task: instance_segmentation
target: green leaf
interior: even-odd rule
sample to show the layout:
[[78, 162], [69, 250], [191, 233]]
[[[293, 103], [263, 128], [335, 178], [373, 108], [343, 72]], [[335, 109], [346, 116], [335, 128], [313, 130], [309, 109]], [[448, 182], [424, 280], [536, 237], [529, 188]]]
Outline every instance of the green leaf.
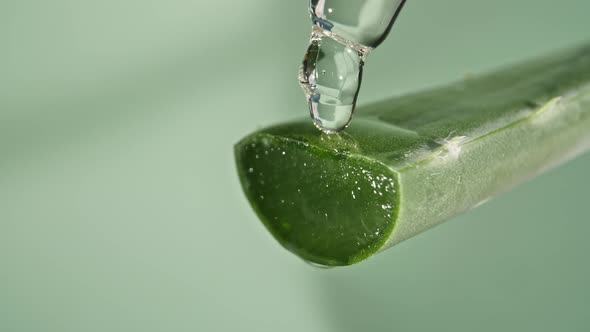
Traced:
[[244, 191], [254, 209], [266, 227], [284, 247], [307, 261], [332, 266], [356, 263], [484, 202], [496, 194], [507, 190], [515, 185], [587, 150], [590, 146], [590, 45], [531, 61], [474, 79], [467, 79], [442, 88], [387, 100], [359, 109], [358, 115], [346, 131], [338, 135], [323, 135], [307, 120], [283, 124], [261, 130], [246, 137], [235, 146], [237, 167]]

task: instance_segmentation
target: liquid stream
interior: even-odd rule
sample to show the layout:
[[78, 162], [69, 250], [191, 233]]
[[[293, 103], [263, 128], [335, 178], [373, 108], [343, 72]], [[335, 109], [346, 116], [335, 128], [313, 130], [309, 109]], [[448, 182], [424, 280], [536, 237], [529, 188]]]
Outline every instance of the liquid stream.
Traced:
[[346, 128], [352, 119], [362, 80], [363, 67], [368, 54], [384, 40], [403, 5], [406, 0], [364, 0], [360, 1], [340, 0], [310, 0], [310, 12], [313, 26], [309, 45], [299, 72], [299, 80], [308, 101], [309, 110], [315, 126], [324, 132], [329, 134], [338, 132]]

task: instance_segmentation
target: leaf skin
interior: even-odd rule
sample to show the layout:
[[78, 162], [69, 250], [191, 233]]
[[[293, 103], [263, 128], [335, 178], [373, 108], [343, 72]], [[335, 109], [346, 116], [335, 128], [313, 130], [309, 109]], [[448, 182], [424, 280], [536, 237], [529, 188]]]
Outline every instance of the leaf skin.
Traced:
[[336, 135], [325, 135], [314, 129], [309, 120], [292, 122], [260, 130], [246, 137], [234, 147], [239, 176], [245, 193], [254, 209], [267, 228], [284, 247], [307, 261], [328, 266], [348, 265], [356, 263], [484, 202], [493, 196], [584, 152], [590, 148], [590, 46], [584, 46], [537, 59], [477, 78], [464, 80], [442, 88], [386, 100], [363, 108], [346, 132]]

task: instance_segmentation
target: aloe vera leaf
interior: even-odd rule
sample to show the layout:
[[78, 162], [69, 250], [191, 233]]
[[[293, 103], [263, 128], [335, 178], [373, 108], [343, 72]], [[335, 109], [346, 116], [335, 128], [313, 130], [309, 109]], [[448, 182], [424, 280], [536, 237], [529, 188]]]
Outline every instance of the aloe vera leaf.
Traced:
[[360, 109], [350, 128], [338, 135], [325, 135], [316, 130], [307, 119], [283, 124], [260, 130], [246, 137], [234, 146], [238, 172], [245, 193], [253, 208], [266, 227], [284, 247], [307, 261], [328, 266], [349, 265], [363, 260], [479, 204], [527, 179], [580, 154], [590, 148], [590, 44], [513, 66], [493, 73], [455, 83], [445, 87], [382, 101]]

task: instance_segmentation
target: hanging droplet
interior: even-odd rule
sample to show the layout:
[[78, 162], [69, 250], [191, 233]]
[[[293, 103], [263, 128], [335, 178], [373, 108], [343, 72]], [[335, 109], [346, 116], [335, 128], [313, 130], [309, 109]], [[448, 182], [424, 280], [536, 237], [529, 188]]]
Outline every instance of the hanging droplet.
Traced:
[[312, 39], [304, 60], [300, 79], [308, 98], [310, 113], [315, 125], [320, 129], [328, 133], [336, 132], [346, 127], [351, 118], [362, 78], [363, 55], [367, 52], [363, 49], [358, 49], [339, 42], [327, 36], [321, 29], [315, 27]]
[[364, 63], [369, 52], [384, 40], [403, 5], [406, 0], [310, 0], [310, 10], [313, 26], [310, 42], [299, 75], [299, 80], [308, 100], [310, 114], [316, 126], [326, 133], [333, 133], [343, 130], [351, 121], [360, 87]]

